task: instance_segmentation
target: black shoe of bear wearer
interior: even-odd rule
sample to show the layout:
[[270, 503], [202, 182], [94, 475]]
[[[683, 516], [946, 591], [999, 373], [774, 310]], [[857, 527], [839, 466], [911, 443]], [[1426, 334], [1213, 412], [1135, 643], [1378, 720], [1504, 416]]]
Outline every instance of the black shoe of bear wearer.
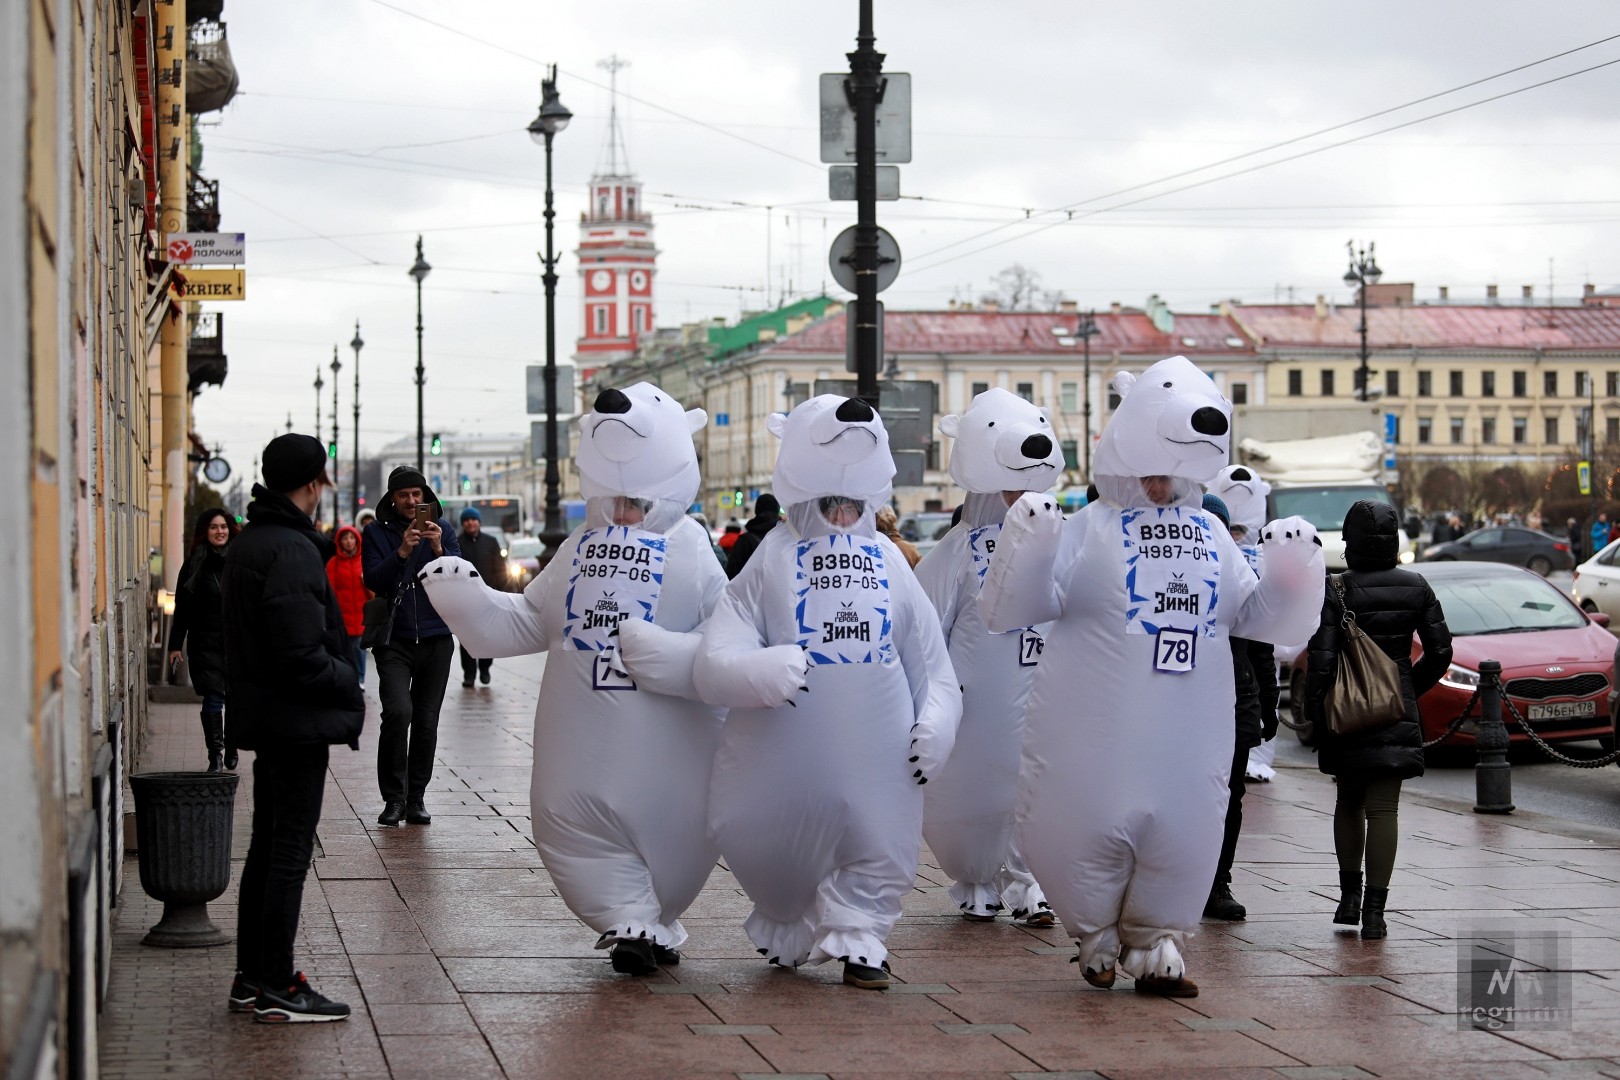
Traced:
[[620, 973], [639, 976], [656, 974], [658, 970], [658, 963], [655, 957], [652, 943], [642, 940], [620, 940], [612, 948], [610, 957], [613, 970]]

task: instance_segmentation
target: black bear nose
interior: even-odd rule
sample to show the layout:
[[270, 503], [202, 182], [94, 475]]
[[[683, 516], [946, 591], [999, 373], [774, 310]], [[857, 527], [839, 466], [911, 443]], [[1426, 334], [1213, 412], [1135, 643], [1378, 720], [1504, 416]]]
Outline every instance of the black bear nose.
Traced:
[[1224, 435], [1228, 430], [1228, 422], [1221, 410], [1206, 406], [1195, 411], [1192, 416], [1191, 423], [1194, 430], [1202, 435], [1215, 436]]
[[594, 404], [594, 411], [601, 413], [619, 414], [628, 412], [631, 408], [631, 401], [626, 395], [616, 388], [608, 388], [599, 394]]
[[864, 423], [869, 422], [874, 418], [875, 414], [872, 408], [864, 402], [855, 398], [848, 398], [837, 408], [835, 415], [838, 420], [849, 423]]
[[1021, 443], [1021, 452], [1024, 457], [1037, 460], [1046, 458], [1052, 452], [1052, 442], [1048, 437], [1038, 434], [1032, 434]]
[[1229, 477], [1236, 482], [1246, 482], [1252, 479], [1252, 474], [1246, 469], [1240, 467], [1233, 470]]

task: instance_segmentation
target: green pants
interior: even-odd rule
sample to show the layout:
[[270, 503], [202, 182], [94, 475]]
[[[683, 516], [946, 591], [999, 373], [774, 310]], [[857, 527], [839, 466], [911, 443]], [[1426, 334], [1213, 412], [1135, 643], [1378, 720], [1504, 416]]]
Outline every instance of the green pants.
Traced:
[[1397, 778], [1372, 778], [1339, 776], [1337, 786], [1337, 799], [1334, 816], [1334, 839], [1340, 870], [1346, 873], [1359, 872], [1365, 850], [1367, 886], [1388, 888], [1395, 861], [1398, 838], [1398, 808], [1401, 780]]

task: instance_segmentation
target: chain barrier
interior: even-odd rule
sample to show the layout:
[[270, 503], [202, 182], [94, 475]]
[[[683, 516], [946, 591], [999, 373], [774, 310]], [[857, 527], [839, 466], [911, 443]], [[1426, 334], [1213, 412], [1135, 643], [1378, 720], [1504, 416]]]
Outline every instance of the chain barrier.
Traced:
[[1543, 752], [1554, 761], [1576, 768], [1588, 769], [1605, 767], [1620, 760], [1620, 747], [1601, 757], [1588, 760], [1574, 759], [1558, 752], [1537, 733], [1520, 713], [1509, 697], [1499, 676], [1495, 681], [1504, 706], [1518, 725]]
[[1464, 721], [1470, 718], [1469, 716], [1478, 702], [1481, 694], [1480, 688], [1476, 686], [1472, 696], [1459, 715], [1451, 722], [1443, 733], [1431, 740], [1426, 741], [1421, 744], [1423, 749], [1430, 748], [1452, 736], [1461, 726]]

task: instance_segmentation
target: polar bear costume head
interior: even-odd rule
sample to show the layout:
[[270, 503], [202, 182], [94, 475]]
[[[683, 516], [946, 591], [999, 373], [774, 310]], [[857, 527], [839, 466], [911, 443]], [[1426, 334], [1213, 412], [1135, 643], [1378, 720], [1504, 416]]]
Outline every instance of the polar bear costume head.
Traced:
[[825, 497], [839, 496], [865, 503], [862, 525], [868, 532], [877, 506], [889, 500], [896, 470], [890, 450], [887, 432], [878, 413], [859, 399], [822, 394], [800, 404], [789, 413], [770, 414], [766, 428], [781, 440], [772, 479], [774, 494], [798, 527], [794, 508]]
[[587, 500], [625, 496], [678, 506], [682, 514], [696, 496], [700, 482], [696, 451], [691, 435], [705, 426], [708, 417], [702, 409], [685, 410], [672, 396], [650, 383], [642, 382], [623, 388], [607, 388], [598, 395], [591, 411], [580, 418], [581, 438], [576, 456], [582, 494]]
[[1271, 490], [1270, 485], [1251, 469], [1242, 465], [1232, 465], [1221, 469], [1207, 489], [1222, 500], [1228, 506], [1232, 526], [1242, 526], [1248, 530], [1248, 543], [1258, 542], [1260, 528], [1266, 523], [1266, 500]]
[[1133, 478], [1162, 475], [1202, 484], [1212, 480], [1228, 460], [1231, 404], [1217, 389], [1210, 377], [1181, 355], [1156, 362], [1138, 377], [1124, 371], [1114, 376], [1113, 387], [1122, 400], [1099, 438], [1094, 467], [1096, 476]]
[[1063, 454], [1053, 438], [1053, 430], [1045, 410], [998, 386], [975, 396], [964, 414], [950, 414], [939, 418], [939, 431], [953, 440], [949, 463], [949, 476], [969, 493], [993, 493], [1005, 491], [1047, 491], [1054, 485], [1063, 468]]

